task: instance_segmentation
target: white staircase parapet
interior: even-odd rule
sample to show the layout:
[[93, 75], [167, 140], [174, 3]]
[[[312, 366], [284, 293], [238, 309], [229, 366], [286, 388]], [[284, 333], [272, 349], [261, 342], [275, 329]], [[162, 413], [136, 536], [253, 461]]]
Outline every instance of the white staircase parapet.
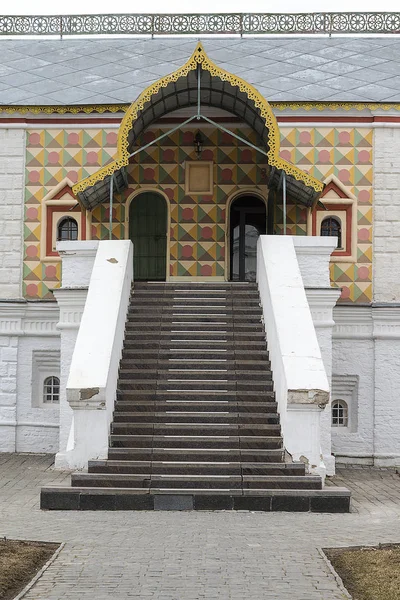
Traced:
[[[70, 364], [61, 357], [62, 370], [61, 377], [66, 373], [66, 400], [72, 413], [68, 439], [65, 448], [61, 448], [56, 460], [56, 466], [60, 468], [86, 468], [88, 460], [107, 457], [109, 429], [116, 397], [119, 363], [122, 352], [126, 319], [133, 276], [133, 248], [129, 239], [120, 241], [80, 242], [75, 243], [83, 247], [76, 248], [74, 269], [74, 242], [63, 253], [63, 285], [60, 296], [76, 295], [78, 285], [84, 286], [90, 276], [86, 300], [76, 339]], [[67, 271], [64, 278], [64, 259], [67, 263]], [[96, 252], [93, 264], [93, 251]]]
[[326, 470], [321, 451], [321, 432], [320, 425], [321, 415], [330, 398], [329, 375], [325, 368], [309, 304], [307, 300], [305, 287], [329, 288], [329, 257], [335, 246], [335, 238], [302, 238], [291, 236], [260, 236], [258, 243], [257, 264], [257, 277], [268, 341], [268, 346], [285, 447], [295, 461], [301, 460], [307, 464], [308, 471], [325, 475]]

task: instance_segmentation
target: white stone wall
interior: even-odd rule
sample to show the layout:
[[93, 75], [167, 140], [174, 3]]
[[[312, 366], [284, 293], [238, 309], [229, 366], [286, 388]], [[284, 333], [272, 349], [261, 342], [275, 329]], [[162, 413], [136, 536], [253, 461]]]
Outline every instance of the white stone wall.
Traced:
[[[372, 307], [337, 306], [334, 310], [335, 326], [333, 336], [333, 376], [339, 380], [345, 381], [347, 376], [358, 376], [358, 383], [353, 406], [349, 406], [350, 411], [356, 420], [356, 424], [353, 430], [346, 428], [332, 428], [332, 448], [338, 458], [339, 462], [366, 464], [373, 464], [374, 446], [374, 400], [375, 396], [374, 381], [374, 348], [372, 314]], [[340, 394], [336, 394], [333, 388], [332, 400], [343, 399]]]
[[332, 445], [339, 462], [366, 464], [373, 464], [377, 466], [400, 466], [400, 402], [399, 398], [400, 380], [400, 307], [387, 305], [383, 307], [353, 307], [339, 306], [335, 308], [334, 315], [335, 322], [333, 350], [333, 375], [339, 380], [345, 381], [347, 376], [358, 383], [353, 406], [349, 407], [356, 419], [354, 428], [332, 428]]
[[17, 392], [17, 352], [18, 338], [10, 335], [0, 336], [0, 452], [11, 452], [15, 451], [16, 445], [16, 430], [15, 426], [16, 420]]
[[374, 238], [373, 291], [375, 302], [400, 302], [399, 254], [400, 248], [400, 128], [383, 127], [374, 129], [374, 196], [373, 200], [374, 214], [373, 234]]
[[33, 352], [52, 352], [56, 354], [60, 346], [60, 337], [56, 327], [59, 311], [56, 303], [29, 303], [24, 301], [0, 303], [0, 452], [54, 452], [58, 449], [59, 406], [40, 406], [34, 404], [32, 381], [34, 376], [32, 362]]
[[[58, 448], [59, 418], [59, 405], [45, 405], [34, 402], [36, 393], [33, 384], [35, 366], [32, 362], [33, 353], [40, 351], [60, 351], [60, 340], [58, 335], [54, 336], [24, 337], [19, 338], [18, 352], [17, 409], [16, 452], [37, 452], [50, 453], [55, 452]], [[50, 367], [48, 375], [53, 374], [59, 377], [59, 364], [52, 371]]]
[[25, 130], [19, 129], [0, 129], [0, 257], [0, 299], [12, 299], [21, 297], [22, 273], [23, 225], [24, 179], [25, 143]]

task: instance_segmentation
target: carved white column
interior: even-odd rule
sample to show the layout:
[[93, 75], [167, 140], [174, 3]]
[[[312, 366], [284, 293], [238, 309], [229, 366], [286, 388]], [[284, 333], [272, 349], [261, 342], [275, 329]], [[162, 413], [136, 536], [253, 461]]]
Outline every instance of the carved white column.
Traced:
[[[340, 290], [328, 287], [326, 288], [306, 288], [306, 293], [324, 364], [330, 387], [332, 378], [333, 346], [332, 337], [335, 323], [333, 319], [333, 309], [340, 295]], [[333, 475], [335, 471], [335, 460], [332, 454], [331, 439], [331, 405], [329, 402], [325, 407], [321, 414], [320, 426], [321, 436], [321, 449], [324, 461], [327, 471], [327, 475]]]
[[[300, 237], [294, 238], [295, 248], [316, 333], [326, 373], [330, 387], [332, 376], [332, 356], [333, 352], [332, 341], [333, 329], [335, 324], [333, 318], [333, 309], [340, 295], [340, 289], [331, 287], [329, 270], [330, 266], [330, 257], [337, 244], [337, 238], [333, 237], [308, 236]], [[327, 475], [333, 475], [335, 471], [335, 460], [332, 454], [331, 441], [331, 405], [329, 402], [321, 412], [320, 425], [321, 452]]]

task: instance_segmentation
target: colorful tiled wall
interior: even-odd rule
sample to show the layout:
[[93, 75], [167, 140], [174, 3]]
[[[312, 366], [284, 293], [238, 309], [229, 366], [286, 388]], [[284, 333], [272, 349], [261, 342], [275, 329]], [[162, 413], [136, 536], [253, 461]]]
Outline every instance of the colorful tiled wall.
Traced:
[[[281, 127], [281, 156], [323, 181], [332, 174], [357, 198], [357, 262], [331, 262], [331, 280], [342, 288], [341, 301], [352, 302], [370, 302], [372, 298], [372, 208], [373, 183], [372, 130], [368, 128], [344, 128], [322, 127], [315, 128]], [[288, 232], [299, 234], [299, 228], [305, 228], [305, 216], [303, 212], [289, 207], [287, 220]]]
[[46, 130], [32, 130], [27, 133], [25, 188], [25, 208], [23, 282], [23, 295], [30, 299], [54, 299], [50, 290], [59, 286], [61, 275], [61, 263], [40, 261], [40, 245], [43, 199], [53, 188], [67, 177], [74, 183], [95, 172], [102, 166], [112, 160], [116, 153], [117, 134], [115, 130], [101, 129], [50, 129]]
[[[116, 198], [113, 211], [113, 237], [117, 239], [127, 237], [125, 201], [136, 189], [162, 189], [170, 201], [171, 218], [170, 245], [170, 275], [175, 276], [223, 276], [225, 261], [225, 207], [227, 198], [237, 190], [263, 187], [261, 169], [264, 163], [263, 156], [229, 135], [217, 130], [205, 128], [201, 130], [204, 138], [203, 160], [214, 160], [214, 174], [215, 190], [213, 196], [186, 196], [184, 189], [184, 160], [195, 160], [193, 148], [193, 130], [180, 130], [140, 154], [140, 163], [135, 160], [129, 168], [129, 187], [120, 199]], [[358, 199], [358, 252], [357, 263], [333, 263], [331, 273], [333, 281], [343, 288], [342, 300], [360, 302], [370, 301], [372, 295], [371, 272], [372, 249], [372, 131], [367, 129], [303, 128], [285, 128], [282, 129], [281, 155], [322, 180], [333, 173]], [[101, 129], [31, 130], [27, 135], [25, 217], [24, 294], [27, 298], [52, 298], [50, 289], [58, 287], [60, 279], [60, 264], [40, 262], [41, 202], [51, 189], [66, 177], [75, 182], [93, 173], [116, 155], [117, 130]], [[289, 204], [287, 214], [287, 233], [305, 236], [307, 217], [306, 210], [300, 205]], [[104, 204], [93, 211], [91, 235], [93, 239], [109, 239], [109, 206]], [[236, 130], [238, 134], [256, 143], [255, 136], [250, 129], [243, 127]], [[142, 143], [148, 143], [162, 132], [154, 129], [143, 134]], [[281, 230], [281, 209], [277, 207], [277, 231]]]

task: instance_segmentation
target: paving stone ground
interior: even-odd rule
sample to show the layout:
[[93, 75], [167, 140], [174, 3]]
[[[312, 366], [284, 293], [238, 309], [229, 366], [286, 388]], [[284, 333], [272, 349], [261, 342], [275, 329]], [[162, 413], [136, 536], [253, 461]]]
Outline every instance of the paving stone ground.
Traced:
[[53, 471], [52, 457], [44, 456], [0, 454], [0, 535], [12, 538], [65, 542], [65, 546], [56, 560], [28, 593], [25, 600], [121, 600], [132, 598], [166, 600], [265, 600], [340, 600], [343, 596], [317, 548], [390, 542], [400, 542], [400, 477], [395, 471], [366, 468], [340, 468], [332, 484], [351, 488], [353, 495], [353, 513], [345, 514], [215, 512], [77, 512], [39, 511], [39, 489], [44, 484], [68, 484], [70, 474]]

